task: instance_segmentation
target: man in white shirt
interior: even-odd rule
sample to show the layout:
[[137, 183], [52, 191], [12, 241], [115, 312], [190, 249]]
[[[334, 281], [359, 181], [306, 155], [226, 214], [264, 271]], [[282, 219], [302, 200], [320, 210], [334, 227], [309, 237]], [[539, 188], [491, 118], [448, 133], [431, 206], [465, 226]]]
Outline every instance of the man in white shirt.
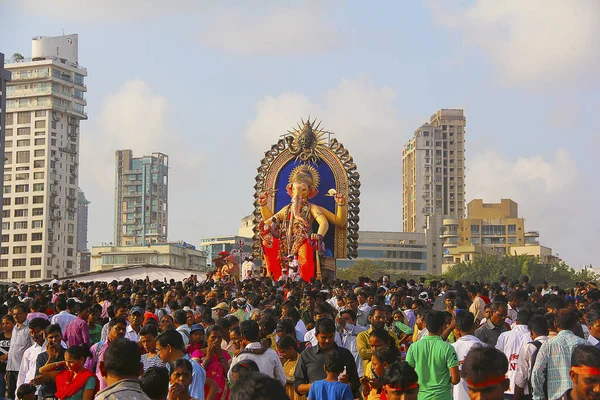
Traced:
[[[21, 360], [20, 366], [18, 374], [16, 388], [18, 389], [19, 386], [24, 383], [29, 383], [36, 375], [36, 364], [37, 356], [46, 350], [43, 333], [46, 327], [50, 325], [49, 321], [42, 318], [36, 318], [30, 321], [29, 326], [31, 336], [33, 339], [33, 345], [26, 350], [25, 351]], [[15, 397], [17, 399], [15, 391]]]
[[140, 342], [140, 337], [139, 333], [141, 330], [142, 324], [144, 317], [144, 311], [140, 306], [135, 306], [130, 309], [129, 315], [129, 323], [126, 329], [125, 338], [135, 342]]
[[[454, 334], [457, 339], [452, 345], [456, 351], [459, 364], [459, 370], [462, 369], [462, 365], [467, 356], [468, 352], [474, 347], [485, 346], [483, 342], [473, 335], [476, 327], [475, 324], [475, 319], [472, 313], [464, 310], [458, 313], [455, 318], [456, 323], [456, 327], [454, 330]], [[469, 399], [467, 383], [461, 377], [461, 381], [453, 387], [453, 399]]]
[[358, 333], [365, 331], [365, 327], [356, 324], [356, 316], [355, 311], [348, 309], [341, 311], [336, 321], [339, 326], [339, 330], [343, 347], [349, 350], [354, 357], [356, 363], [359, 379], [364, 375], [364, 369], [362, 359], [358, 351], [357, 342], [357, 337]]
[[269, 347], [262, 355], [262, 345], [258, 342], [259, 334], [259, 327], [257, 322], [252, 320], [249, 320], [240, 322], [240, 328], [242, 351], [232, 359], [231, 366], [228, 372], [227, 376], [230, 381], [233, 381], [233, 375], [232, 368], [241, 361], [246, 360], [253, 360], [257, 365], [260, 372], [270, 377], [280, 381], [282, 385], [286, 385], [286, 376], [284, 372], [282, 364], [277, 353]]
[[531, 318], [531, 313], [527, 310], [518, 311], [516, 324], [513, 326], [512, 330], [504, 332], [499, 336], [496, 344], [496, 348], [504, 353], [509, 362], [509, 366], [507, 376], [510, 381], [509, 389], [504, 393], [507, 394], [514, 395], [515, 382], [515, 378], [519, 354], [523, 346], [531, 341], [531, 336], [528, 324]]
[[246, 257], [244, 263], [242, 263], [242, 280], [245, 280], [250, 279], [253, 277], [253, 273], [255, 269], [256, 268], [254, 263], [253, 262], [253, 256], [248, 256], [250, 257]]
[[541, 315], [531, 317], [528, 326], [530, 329], [531, 337], [533, 341], [525, 344], [520, 350], [516, 369], [514, 377], [514, 392], [515, 398], [524, 398], [524, 395], [530, 395], [530, 390], [531, 374], [533, 358], [543, 343], [547, 342], [549, 333], [547, 320]]
[[68, 324], [77, 318], [75, 315], [71, 314], [67, 311], [67, 301], [63, 298], [59, 298], [56, 302], [56, 307], [59, 312], [58, 314], [53, 315], [51, 320], [51, 324], [57, 324], [61, 327], [61, 331], [64, 335], [64, 333]]
[[[333, 319], [332, 315], [329, 310], [328, 306], [324, 304], [320, 304], [316, 309], [315, 320], [315, 326], [319, 319], [326, 318]], [[316, 337], [316, 328], [312, 328], [314, 329], [309, 330], [304, 337], [304, 342], [310, 342], [312, 346], [318, 346], [318, 341]], [[336, 332], [334, 338], [335, 341], [338, 346], [343, 347], [342, 341], [339, 332]]]
[[366, 313], [368, 315], [371, 310], [371, 308], [368, 303], [367, 301], [367, 297], [366, 293], [362, 290], [358, 290], [356, 294], [359, 305], [358, 307], [361, 311]]

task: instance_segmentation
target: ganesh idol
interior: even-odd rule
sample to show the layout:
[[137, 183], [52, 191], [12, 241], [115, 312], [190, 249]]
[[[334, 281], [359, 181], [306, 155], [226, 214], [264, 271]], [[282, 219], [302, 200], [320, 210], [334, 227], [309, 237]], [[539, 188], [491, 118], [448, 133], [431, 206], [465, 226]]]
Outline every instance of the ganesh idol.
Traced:
[[[284, 206], [275, 214], [267, 206], [269, 196], [274, 193], [264, 192], [259, 195], [258, 202], [262, 219], [259, 224], [259, 229], [265, 265], [274, 279], [278, 279], [283, 268], [287, 268], [289, 255], [297, 257], [299, 268], [298, 273], [303, 280], [308, 281], [315, 277], [316, 261], [323, 252], [323, 239], [331, 225], [339, 227], [345, 227], [347, 223], [346, 197], [339, 193], [332, 194], [336, 205], [336, 214], [309, 201], [317, 195], [320, 178], [317, 170], [311, 165], [307, 163], [296, 167], [290, 174], [286, 190], [291, 199], [290, 204]], [[315, 233], [313, 226], [315, 222], [318, 227]]]

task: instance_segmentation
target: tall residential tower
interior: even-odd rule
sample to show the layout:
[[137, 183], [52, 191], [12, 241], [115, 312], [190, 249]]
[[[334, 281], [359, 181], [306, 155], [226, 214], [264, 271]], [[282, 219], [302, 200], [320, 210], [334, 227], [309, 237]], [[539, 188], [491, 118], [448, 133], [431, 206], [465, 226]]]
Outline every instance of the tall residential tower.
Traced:
[[431, 116], [430, 122], [424, 124], [416, 130], [414, 136], [404, 147], [402, 152], [403, 166], [403, 232], [423, 232], [428, 226], [428, 217], [445, 217], [463, 218], [465, 211], [465, 199], [464, 140], [466, 121], [462, 109], [441, 109]]
[[115, 217], [115, 246], [130, 246], [157, 243], [166, 243], [168, 230], [168, 156], [161, 153], [154, 153], [150, 156], [134, 158], [131, 150], [117, 150], [116, 154]]
[[6, 68], [12, 72], [12, 80], [7, 86], [5, 160], [3, 196], [2, 243], [0, 262], [0, 279], [21, 280], [36, 280], [71, 275], [76, 271], [77, 217], [77, 200], [79, 165], [79, 122], [86, 119], [84, 94], [87, 90], [84, 81], [88, 71], [78, 64], [78, 35], [66, 35], [57, 37], [37, 37], [32, 40], [32, 58], [17, 57], [9, 61]]

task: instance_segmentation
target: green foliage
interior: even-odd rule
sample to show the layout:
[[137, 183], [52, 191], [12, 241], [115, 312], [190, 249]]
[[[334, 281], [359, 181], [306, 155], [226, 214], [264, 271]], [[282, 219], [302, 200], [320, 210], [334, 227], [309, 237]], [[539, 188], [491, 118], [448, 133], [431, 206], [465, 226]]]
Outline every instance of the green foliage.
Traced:
[[357, 282], [359, 277], [367, 277], [373, 280], [377, 280], [384, 275], [390, 276], [390, 280], [393, 282], [400, 279], [416, 279], [416, 276], [404, 271], [400, 272], [397, 270], [392, 269], [388, 263], [381, 261], [365, 259], [361, 259], [356, 261], [351, 267], [345, 268], [338, 268], [336, 273], [337, 279], [347, 280], [353, 282]]
[[458, 263], [450, 267], [447, 272], [443, 275], [447, 280], [452, 282], [458, 280], [463, 282], [466, 280], [490, 283], [499, 282], [501, 277], [505, 276], [509, 281], [518, 280], [524, 275], [529, 275], [531, 284], [538, 285], [547, 280], [551, 285], [557, 285], [563, 288], [572, 288], [577, 281], [594, 281], [599, 277], [589, 270], [577, 272], [562, 261], [556, 264], [542, 264], [539, 259], [524, 255], [506, 256], [499, 258], [492, 256], [475, 257], [473, 261]]
[[19, 53], [15, 53], [12, 55], [12, 59], [13, 59], [17, 62], [24, 60], [24, 56]]

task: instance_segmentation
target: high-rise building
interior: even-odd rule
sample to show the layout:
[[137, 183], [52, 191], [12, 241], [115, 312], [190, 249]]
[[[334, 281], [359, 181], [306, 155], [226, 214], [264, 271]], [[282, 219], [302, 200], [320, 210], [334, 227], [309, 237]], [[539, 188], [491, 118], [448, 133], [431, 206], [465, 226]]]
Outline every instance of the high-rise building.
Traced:
[[116, 177], [115, 196], [116, 200], [115, 215], [115, 246], [130, 246], [159, 243], [166, 243], [168, 232], [168, 156], [161, 153], [154, 153], [150, 156], [134, 158], [131, 150], [117, 150], [116, 155]]
[[414, 136], [404, 147], [402, 152], [403, 166], [403, 232], [422, 232], [428, 227], [427, 216], [437, 216], [463, 218], [465, 211], [465, 199], [464, 140], [466, 121], [462, 109], [441, 109], [430, 117], [430, 122], [424, 124], [415, 131]]
[[21, 280], [35, 280], [72, 275], [76, 271], [77, 217], [77, 196], [79, 165], [79, 122], [86, 119], [84, 94], [87, 90], [84, 81], [88, 70], [78, 64], [78, 36], [74, 34], [55, 37], [37, 37], [32, 40], [32, 58], [25, 58], [19, 55], [8, 62], [7, 67], [12, 73], [12, 80], [7, 86], [5, 160], [3, 195], [2, 246], [0, 260], [0, 279]]
[[[6, 83], [11, 79], [11, 73], [4, 68], [4, 54], [0, 52], [0, 160], [5, 160], [5, 129], [6, 107]], [[4, 173], [4, 162], [0, 162], [0, 177], [3, 181]], [[0, 191], [0, 199], [3, 199], [3, 193]], [[0, 224], [2, 221], [2, 214], [0, 214]], [[2, 239], [0, 242], [0, 246], [2, 243], [4, 238], [2, 235]], [[5, 274], [8, 278], [8, 273]]]
[[77, 211], [78, 215], [77, 232], [77, 252], [86, 252], [88, 249], [88, 207], [91, 202], [86, 199], [84, 192], [78, 189], [78, 206]]

